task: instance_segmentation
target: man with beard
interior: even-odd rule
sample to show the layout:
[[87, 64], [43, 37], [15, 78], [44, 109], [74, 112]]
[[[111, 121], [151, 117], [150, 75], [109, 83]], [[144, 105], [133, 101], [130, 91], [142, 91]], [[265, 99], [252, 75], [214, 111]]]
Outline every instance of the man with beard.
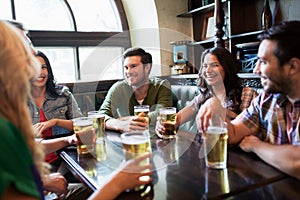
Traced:
[[[123, 53], [124, 62], [123, 64], [125, 76], [125, 80], [116, 82], [109, 90], [103, 103], [100, 109], [101, 113], [105, 114], [106, 124], [105, 122], [106, 129], [115, 130], [122, 132], [140, 130], [144, 130], [148, 128], [149, 124], [154, 125], [160, 108], [164, 107], [168, 107], [172, 105], [171, 88], [170, 84], [167, 80], [163, 80], [158, 78], [148, 78], [152, 67], [152, 55], [141, 48], [129, 48]], [[150, 105], [149, 122], [145, 116], [134, 116], [134, 105]]]
[[[257, 54], [258, 60], [253, 72], [260, 76], [262, 85], [264, 90], [251, 104], [249, 108], [244, 111], [235, 119], [231, 121], [227, 121], [229, 137], [228, 142], [231, 144], [238, 144], [245, 152], [253, 152], [266, 162], [280, 170], [290, 175], [300, 179], [300, 134], [299, 130], [300, 122], [300, 53], [299, 49], [300, 45], [300, 21], [288, 21], [282, 23], [267, 30], [259, 36], [261, 43]], [[207, 129], [210, 117], [215, 113], [211, 101], [200, 109], [201, 115], [200, 120], [201, 128], [204, 132]]]

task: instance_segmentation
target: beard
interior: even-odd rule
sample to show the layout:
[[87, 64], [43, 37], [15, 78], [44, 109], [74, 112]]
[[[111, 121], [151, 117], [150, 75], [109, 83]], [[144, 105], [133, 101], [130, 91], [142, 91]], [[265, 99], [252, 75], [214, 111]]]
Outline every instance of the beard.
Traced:
[[282, 78], [273, 79], [272, 77], [268, 77], [266, 84], [263, 85], [263, 88], [266, 93], [281, 93], [285, 95], [288, 94], [289, 88], [287, 81], [288, 79], [281, 77]]

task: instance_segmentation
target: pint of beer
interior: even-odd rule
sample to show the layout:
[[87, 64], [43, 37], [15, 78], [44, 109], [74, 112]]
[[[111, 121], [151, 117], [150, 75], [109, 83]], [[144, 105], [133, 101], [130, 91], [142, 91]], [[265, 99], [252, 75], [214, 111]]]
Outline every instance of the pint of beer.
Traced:
[[143, 132], [136, 132], [132, 133], [128, 132], [129, 133], [124, 133], [121, 135], [121, 139], [123, 147], [123, 148], [125, 151], [126, 160], [129, 160], [137, 157], [148, 152], [151, 152], [150, 141], [149, 136], [147, 136], [147, 134]]
[[[142, 132], [124, 133], [121, 135], [121, 139], [125, 155], [126, 160], [128, 160], [133, 159], [146, 153], [151, 152], [151, 147], [150, 140], [149, 136], [146, 131]], [[149, 158], [141, 162], [140, 165], [147, 165], [151, 162]], [[140, 180], [149, 180], [150, 176], [142, 176], [141, 175]], [[144, 186], [140, 186], [133, 189], [137, 191], [143, 189]]]
[[176, 108], [174, 107], [164, 107], [166, 108], [161, 108], [159, 112], [160, 116], [160, 121], [163, 126], [164, 126], [165, 130], [165, 131], [161, 133], [163, 139], [171, 139], [176, 137]]
[[97, 139], [104, 139], [105, 137], [105, 116], [98, 111], [89, 111], [88, 113], [88, 117], [93, 118], [93, 124], [96, 131], [96, 135]]
[[73, 128], [76, 135], [77, 141], [77, 150], [78, 154], [83, 155], [81, 154], [86, 154], [94, 152], [95, 142], [96, 144], [96, 138], [95, 129], [93, 125], [93, 121], [91, 118], [85, 117], [81, 117], [73, 119]]
[[209, 126], [207, 131], [203, 134], [204, 140], [205, 154], [205, 158], [206, 166], [211, 168], [222, 169], [226, 168], [227, 160], [227, 144], [228, 134], [226, 126], [223, 127]]
[[145, 117], [146, 118], [148, 123], [149, 123], [149, 118], [148, 113], [150, 112], [150, 108], [149, 105], [138, 105], [134, 106], [134, 115], [137, 116], [141, 114], [142, 113], [144, 113]]
[[135, 106], [134, 107], [134, 115], [137, 116], [141, 113], [145, 113], [145, 114], [147, 117], [150, 110], [149, 105], [137, 105]]

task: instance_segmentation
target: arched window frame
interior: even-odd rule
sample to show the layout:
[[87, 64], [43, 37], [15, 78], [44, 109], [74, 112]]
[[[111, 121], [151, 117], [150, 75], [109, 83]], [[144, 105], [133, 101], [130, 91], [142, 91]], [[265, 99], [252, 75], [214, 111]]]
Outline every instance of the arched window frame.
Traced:
[[[76, 24], [72, 9], [68, 4], [66, 0], [64, 2], [68, 8], [73, 21], [75, 30], [73, 31], [62, 31], [32, 30], [28, 29], [28, 34], [32, 42], [35, 47], [72, 47], [74, 50], [75, 55], [74, 55], [76, 70], [77, 74], [75, 79], [80, 81], [81, 79], [80, 69], [79, 52], [79, 47], [95, 47], [100, 45], [107, 47], [120, 47], [125, 49], [131, 46], [129, 28], [125, 11], [121, 0], [114, 0], [117, 9], [119, 14], [122, 28], [123, 32], [83, 32], [77, 31]], [[12, 19], [19, 21], [16, 18], [16, 11], [15, 7], [14, 0], [11, 0]]]

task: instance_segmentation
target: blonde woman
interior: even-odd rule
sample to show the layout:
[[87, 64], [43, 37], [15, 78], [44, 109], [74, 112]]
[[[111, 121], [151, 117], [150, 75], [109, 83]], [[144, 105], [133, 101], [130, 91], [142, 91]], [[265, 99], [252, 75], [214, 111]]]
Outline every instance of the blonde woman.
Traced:
[[43, 195], [42, 183], [40, 177], [45, 171], [43, 164], [44, 155], [42, 150], [35, 141], [33, 136], [33, 132], [31, 124], [31, 118], [28, 111], [27, 100], [31, 95], [30, 81], [34, 80], [40, 68], [40, 65], [31, 52], [29, 48], [21, 38], [18, 32], [12, 27], [4, 22], [0, 21], [0, 85], [1, 83], [0, 92], [1, 105], [0, 108], [0, 124], [1, 136], [0, 145], [1, 149], [0, 154], [0, 172], [1, 176], [0, 181], [0, 197], [4, 199], [21, 199], [26, 196], [30, 196], [33, 199], [41, 199]]

